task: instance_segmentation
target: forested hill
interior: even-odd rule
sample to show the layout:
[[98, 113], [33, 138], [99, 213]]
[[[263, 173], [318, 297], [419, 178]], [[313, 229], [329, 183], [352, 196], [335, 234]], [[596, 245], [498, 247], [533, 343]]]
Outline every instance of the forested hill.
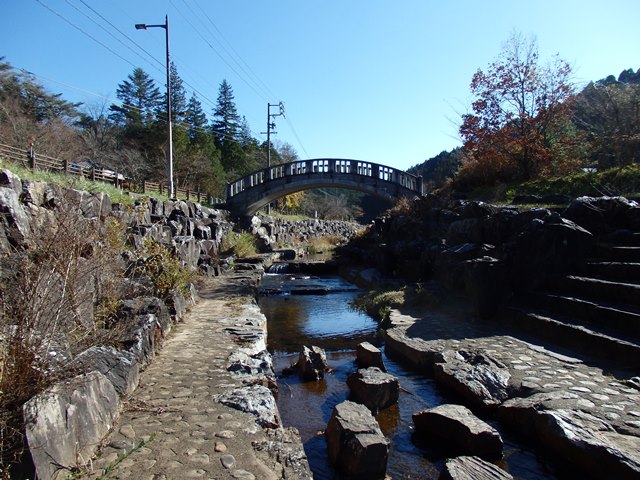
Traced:
[[[569, 124], [562, 126], [564, 131], [556, 131], [553, 135], [572, 136], [575, 146], [573, 162], [576, 168], [588, 168], [598, 170], [640, 162], [640, 68], [636, 71], [631, 68], [621, 71], [618, 76], [610, 75], [599, 80], [590, 82], [580, 91], [566, 100], [570, 106]], [[427, 192], [443, 186], [448, 179], [455, 178], [458, 172], [466, 163], [463, 148], [457, 148], [451, 151], [444, 151], [420, 164], [410, 167], [409, 172], [423, 177]]]

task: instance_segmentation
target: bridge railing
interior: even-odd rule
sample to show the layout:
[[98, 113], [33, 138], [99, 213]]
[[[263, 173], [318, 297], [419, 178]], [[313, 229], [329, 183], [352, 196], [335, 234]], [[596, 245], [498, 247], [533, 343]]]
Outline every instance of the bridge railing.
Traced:
[[414, 192], [418, 195], [422, 195], [422, 178], [394, 168], [370, 162], [340, 159], [312, 159], [277, 165], [254, 172], [227, 185], [227, 198], [230, 198], [248, 189], [285, 177], [292, 177], [317, 173], [328, 173], [358, 175], [381, 180], [399, 185]]

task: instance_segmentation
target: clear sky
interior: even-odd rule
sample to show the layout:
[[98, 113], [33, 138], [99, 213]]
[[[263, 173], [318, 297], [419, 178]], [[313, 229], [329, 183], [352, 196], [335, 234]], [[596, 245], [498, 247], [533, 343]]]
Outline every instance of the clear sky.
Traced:
[[291, 143], [301, 158], [335, 157], [368, 160], [404, 169], [460, 144], [457, 132], [460, 116], [470, 105], [469, 83], [474, 72], [494, 60], [513, 31], [536, 36], [543, 60], [557, 53], [574, 67], [574, 80], [579, 86], [629, 68], [640, 69], [640, 0], [499, 0], [322, 0], [0, 0], [0, 55], [16, 67], [33, 72], [50, 91], [63, 94], [64, 98], [92, 105], [114, 102], [117, 86], [139, 65], [164, 89], [164, 29], [134, 30], [134, 23], [161, 24], [169, 14], [171, 53], [190, 96], [194, 87], [208, 114], [212, 112], [221, 81], [226, 78], [233, 88], [239, 115], [245, 115], [256, 138], [265, 139], [267, 103], [285, 102], [287, 119], [277, 119], [277, 139]]

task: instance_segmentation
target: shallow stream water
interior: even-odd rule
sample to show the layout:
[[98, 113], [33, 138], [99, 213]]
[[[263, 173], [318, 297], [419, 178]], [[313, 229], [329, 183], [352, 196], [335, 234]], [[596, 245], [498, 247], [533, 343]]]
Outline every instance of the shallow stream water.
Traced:
[[[266, 274], [260, 288], [266, 295], [259, 297], [259, 305], [268, 320], [268, 347], [274, 358], [274, 367], [279, 378], [278, 406], [284, 425], [297, 427], [300, 432], [314, 477], [319, 480], [341, 478], [328, 463], [326, 441], [322, 435], [334, 406], [348, 398], [347, 376], [358, 368], [354, 365], [356, 345], [365, 340], [383, 348], [382, 339], [377, 333], [377, 323], [367, 315], [353, 309], [350, 304], [362, 292], [340, 277], [313, 277], [304, 275]], [[393, 479], [437, 479], [446, 459], [438, 447], [413, 437], [412, 414], [426, 408], [434, 407], [447, 401], [429, 378], [407, 369], [385, 356], [384, 361], [388, 372], [399, 379], [401, 390], [398, 404], [379, 413], [376, 417], [384, 434], [391, 442], [387, 473]], [[507, 432], [500, 431], [505, 443], [504, 458], [500, 465], [517, 479], [536, 480], [560, 478], [549, 463], [537, 457], [533, 450], [512, 439]], [[333, 371], [318, 382], [303, 382], [295, 375], [281, 377], [281, 372], [295, 363], [302, 345], [316, 345], [326, 350], [328, 362]]]

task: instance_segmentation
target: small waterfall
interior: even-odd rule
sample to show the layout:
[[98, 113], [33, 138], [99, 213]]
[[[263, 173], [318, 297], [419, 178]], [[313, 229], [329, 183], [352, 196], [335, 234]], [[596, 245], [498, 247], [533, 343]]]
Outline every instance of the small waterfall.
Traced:
[[267, 271], [267, 273], [278, 274], [283, 274], [289, 272], [289, 263], [283, 262], [279, 262], [281, 263], [275, 263], [270, 266]]

